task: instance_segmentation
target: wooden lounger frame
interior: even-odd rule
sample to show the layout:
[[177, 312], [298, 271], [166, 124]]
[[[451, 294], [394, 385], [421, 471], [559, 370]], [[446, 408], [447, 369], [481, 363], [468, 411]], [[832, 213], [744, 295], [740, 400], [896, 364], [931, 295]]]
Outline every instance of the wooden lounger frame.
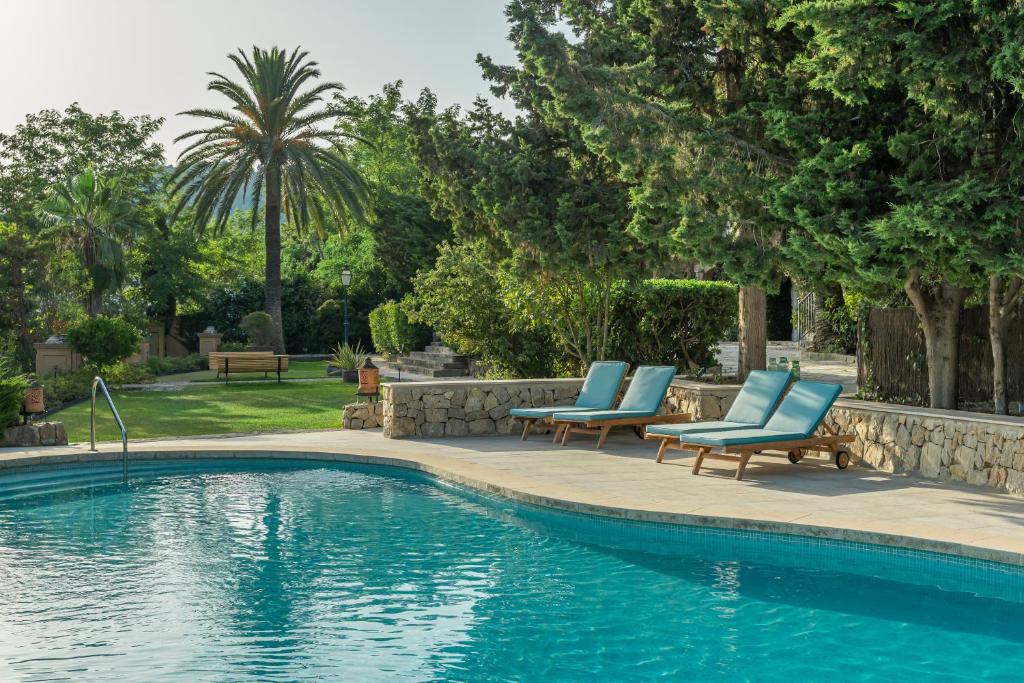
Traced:
[[[521, 440], [525, 441], [534, 427], [546, 431], [554, 427], [555, 433], [551, 443], [557, 443], [561, 438], [564, 425], [555, 423], [550, 415], [542, 418], [519, 416], [513, 416], [513, 420], [525, 422], [521, 436]], [[626, 368], [613, 404], [620, 402], [623, 396], [625, 386], [629, 379], [628, 374], [631, 366], [627, 363]], [[567, 408], [572, 408], [575, 406], [564, 406]]]
[[[645, 427], [650, 425], [663, 424], [670, 424], [691, 421], [691, 413], [667, 413], [658, 415], [639, 417], [627, 417], [597, 420], [574, 420], [570, 418], [554, 421], [557, 426], [555, 442], [558, 438], [558, 428], [561, 432], [561, 442], [563, 446], [567, 444], [572, 433], [598, 435], [597, 449], [603, 447], [612, 428], [622, 426], [627, 426], [642, 430], [641, 437], [646, 434]], [[574, 426], [581, 423], [583, 426]]]
[[[845, 469], [852, 459], [850, 451], [844, 445], [854, 440], [854, 435], [840, 434], [826, 423], [822, 423], [822, 428], [826, 433], [799, 440], [781, 441], [731, 445], [720, 447], [703, 444], [680, 442], [679, 449], [698, 452], [692, 470], [693, 475], [697, 475], [705, 459], [725, 460], [738, 463], [735, 479], [742, 480], [747, 464], [754, 454], [778, 457], [786, 457], [794, 464], [802, 459], [806, 451], [824, 452], [830, 454], [839, 469]], [[663, 448], [659, 453], [658, 463], [662, 461]], [[721, 452], [712, 452], [716, 448], [721, 448]], [[778, 451], [772, 454], [764, 451]]]

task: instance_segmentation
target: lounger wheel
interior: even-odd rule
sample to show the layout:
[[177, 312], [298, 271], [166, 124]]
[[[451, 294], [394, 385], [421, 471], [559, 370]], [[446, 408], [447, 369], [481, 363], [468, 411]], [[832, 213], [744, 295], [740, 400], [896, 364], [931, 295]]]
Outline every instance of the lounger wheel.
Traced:
[[847, 468], [851, 460], [851, 452], [844, 448], [836, 451], [834, 458], [835, 464], [838, 469], [843, 470]]
[[789, 460], [792, 464], [796, 464], [800, 462], [803, 457], [803, 453], [802, 449], [795, 449], [788, 451], [787, 455]]

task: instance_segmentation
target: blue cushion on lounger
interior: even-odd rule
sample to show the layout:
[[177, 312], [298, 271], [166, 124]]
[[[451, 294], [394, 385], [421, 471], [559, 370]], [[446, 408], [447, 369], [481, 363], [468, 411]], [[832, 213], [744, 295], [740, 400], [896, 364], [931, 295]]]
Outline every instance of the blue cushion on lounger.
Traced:
[[806, 439], [804, 433], [790, 432], [783, 432], [758, 428], [756, 428], [718, 432], [689, 434], [682, 437], [682, 443], [715, 446], [723, 446], [753, 444]]
[[680, 437], [687, 434], [729, 431], [740, 429], [762, 427], [768, 420], [789, 380], [789, 373], [773, 371], [752, 371], [749, 375], [728, 413], [722, 421], [714, 421], [651, 426], [647, 429], [647, 433], [667, 436]]
[[627, 363], [619, 361], [599, 361], [591, 364], [574, 406], [559, 406], [528, 408], [514, 408], [510, 410], [510, 415], [517, 417], [544, 419], [558, 412], [569, 412], [579, 410], [607, 410], [613, 405], [628, 367]]
[[603, 410], [610, 408], [613, 404], [617, 396], [628, 368], [628, 364], [620, 361], [599, 361], [591, 364], [588, 373], [575, 404], [576, 407]]
[[803, 381], [796, 381], [769, 421], [765, 425], [765, 429], [770, 431], [799, 434], [804, 438], [810, 437], [815, 431], [842, 390], [842, 385]]
[[585, 422], [624, 418], [631, 418], [650, 417], [653, 413], [638, 411], [606, 410], [608, 411], [572, 411], [556, 413], [552, 416], [554, 420]]
[[570, 412], [591, 410], [589, 408], [570, 406], [551, 406], [549, 407], [525, 408], [514, 408], [509, 411], [512, 416], [519, 417], [541, 419], [549, 417], [558, 412]]
[[740, 391], [727, 414], [724, 418], [724, 422], [746, 424], [758, 427], [764, 426], [770, 417], [789, 381], [790, 373], [784, 372], [759, 370], [750, 372]]
[[618, 410], [638, 412], [648, 415], [655, 415], [661, 405], [669, 386], [675, 375], [676, 371], [675, 366], [640, 366], [636, 371], [632, 378]]
[[679, 437], [685, 434], [708, 433], [727, 431], [749, 428], [757, 428], [761, 425], [753, 424], [746, 424], [722, 421], [711, 421], [707, 422], [697, 422], [677, 424], [656, 425], [645, 428], [648, 434], [655, 434], [663, 436]]

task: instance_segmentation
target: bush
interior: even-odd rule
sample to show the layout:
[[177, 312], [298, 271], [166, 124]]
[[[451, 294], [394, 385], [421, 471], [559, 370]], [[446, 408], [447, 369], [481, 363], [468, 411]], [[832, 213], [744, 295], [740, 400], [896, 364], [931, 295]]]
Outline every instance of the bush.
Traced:
[[26, 390], [31, 385], [26, 375], [14, 375], [0, 378], [0, 430], [17, 423]]
[[101, 315], [83, 322], [68, 330], [66, 338], [72, 349], [80, 353], [89, 364], [101, 369], [106, 368], [124, 359], [138, 351], [142, 336], [139, 330], [122, 318], [109, 317]]
[[256, 311], [248, 314], [241, 320], [239, 327], [244, 330], [253, 345], [259, 347], [274, 347], [274, 330], [272, 317], [267, 313], [260, 311]]
[[738, 293], [735, 284], [715, 281], [652, 279], [633, 284], [622, 283], [614, 289], [610, 357], [626, 360], [635, 366], [639, 364], [657, 364], [674, 365], [682, 370], [712, 366], [715, 362], [715, 348], [736, 322]]
[[91, 389], [91, 384], [94, 374], [88, 370], [80, 370], [73, 372], [64, 372], [48, 376], [40, 381], [44, 386], [44, 397], [47, 409], [51, 410], [69, 402], [89, 397]]
[[813, 350], [818, 352], [848, 354], [856, 353], [857, 340], [858, 306], [862, 298], [854, 293], [846, 297], [840, 295], [826, 296], [820, 306], [814, 330]]
[[222, 342], [219, 346], [218, 351], [225, 352], [244, 352], [249, 347], [245, 342], [235, 341], [229, 341], [227, 342]]
[[191, 354], [181, 357], [150, 357], [146, 362], [145, 366], [153, 376], [183, 373], [206, 369], [208, 365], [208, 357], [198, 354]]
[[411, 321], [429, 326], [456, 352], [474, 357], [496, 376], [513, 377], [550, 377], [555, 373], [559, 363], [558, 347], [544, 322], [528, 319], [510, 303], [516, 299], [509, 292], [519, 293], [521, 286], [499, 270], [492, 262], [483, 245], [442, 243], [439, 248], [439, 255], [433, 270], [419, 273], [414, 282], [415, 296], [406, 298], [402, 304]]
[[421, 349], [429, 343], [431, 336], [429, 328], [411, 323], [402, 305], [394, 301], [388, 301], [373, 309], [369, 315], [369, 323], [371, 336], [375, 350], [379, 353], [393, 354], [406, 352], [415, 349]]

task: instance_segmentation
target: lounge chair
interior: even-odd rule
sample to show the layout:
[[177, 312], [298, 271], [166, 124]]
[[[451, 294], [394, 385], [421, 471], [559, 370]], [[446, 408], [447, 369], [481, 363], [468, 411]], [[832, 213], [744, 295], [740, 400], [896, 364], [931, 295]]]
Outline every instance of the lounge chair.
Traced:
[[602, 448], [611, 429], [617, 426], [625, 426], [641, 429], [648, 425], [690, 421], [690, 414], [658, 414], [675, 373], [674, 366], [640, 366], [630, 380], [629, 386], [617, 409], [607, 410], [557, 412], [552, 417], [554, 422], [561, 425], [563, 445], [567, 444], [571, 433], [599, 434], [597, 447]]
[[[532, 428], [539, 423], [549, 427], [552, 423], [551, 416], [559, 412], [589, 411], [610, 409], [618, 396], [629, 367], [628, 363], [617, 361], [599, 361], [591, 364], [580, 392], [573, 406], [560, 406], [525, 408], [514, 408], [509, 412], [513, 418], [524, 423], [521, 439], [526, 441]], [[554, 441], [560, 437], [561, 425], [556, 429]]]
[[[822, 421], [841, 391], [841, 385], [802, 381], [796, 381], [764, 428], [693, 434], [681, 436], [681, 445], [684, 449], [698, 451], [692, 472], [697, 475], [705, 458], [725, 460], [738, 462], [735, 479], [742, 480], [746, 465], [752, 456], [767, 451], [779, 451], [795, 464], [801, 460], [807, 451], [819, 451], [831, 454], [838, 469], [844, 469], [850, 464], [851, 454], [845, 445], [855, 438], [851, 435], [840, 435]], [[819, 426], [824, 426], [825, 434], [815, 435]]]
[[647, 428], [644, 438], [661, 441], [656, 460], [659, 464], [663, 461], [667, 448], [681, 449], [680, 439], [689, 434], [717, 432], [764, 427], [788, 384], [791, 376], [786, 372], [758, 370], [751, 372], [723, 420], [664, 425], [658, 425]]

